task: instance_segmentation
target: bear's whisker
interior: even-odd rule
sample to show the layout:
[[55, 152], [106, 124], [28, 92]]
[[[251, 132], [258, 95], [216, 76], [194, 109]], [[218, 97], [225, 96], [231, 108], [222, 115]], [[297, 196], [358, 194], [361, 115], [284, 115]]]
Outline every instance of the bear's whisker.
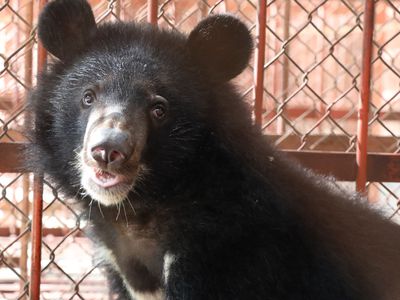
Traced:
[[121, 203], [123, 210], [126, 222], [126, 226], [128, 227], [129, 226], [128, 217], [127, 219], [127, 214], [124, 203], [125, 202], [121, 202]]
[[79, 195], [81, 195], [82, 197], [83, 189], [84, 188], [80, 187], [75, 194], [73, 198], [75, 198]]
[[116, 203], [117, 207], [117, 212], [116, 221], [117, 221], [120, 215], [121, 209], [121, 204], [120, 203]]
[[131, 203], [129, 198], [127, 197], [126, 199], [132, 210], [135, 215], [136, 215], [136, 211], [135, 208], [134, 208], [132, 203]]
[[92, 206], [94, 199], [91, 199], [90, 204], [89, 202], [89, 207], [88, 220], [90, 221], [91, 220], [91, 216]]
[[101, 205], [99, 201], [96, 201], [98, 205], [99, 210], [104, 220], [104, 215], [102, 209], [101, 210]]

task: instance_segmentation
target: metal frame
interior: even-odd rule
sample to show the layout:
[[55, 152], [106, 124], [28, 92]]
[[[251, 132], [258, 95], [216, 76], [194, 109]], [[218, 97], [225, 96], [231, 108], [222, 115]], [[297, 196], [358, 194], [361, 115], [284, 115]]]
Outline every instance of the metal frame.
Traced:
[[263, 106], [264, 80], [264, 73], [265, 51], [266, 25], [266, 12], [267, 0], [259, 0], [258, 3], [257, 33], [257, 41], [255, 53], [254, 71], [255, 77], [255, 99], [254, 108], [255, 124], [261, 129], [262, 124]]
[[[31, 245], [32, 253], [31, 268], [29, 292], [30, 300], [40, 300], [41, 268], [42, 232], [43, 199], [43, 174], [34, 174], [33, 199], [32, 233], [32, 241]], [[38, 41], [38, 70], [43, 70], [46, 68], [47, 54], [43, 46]], [[41, 11], [46, 4], [48, 0], [39, 0], [39, 11]]]
[[368, 118], [371, 88], [371, 66], [373, 42], [374, 20], [374, 16], [375, 0], [366, 0], [364, 8], [364, 19], [363, 42], [362, 62], [360, 98], [358, 111], [357, 134], [356, 156], [358, 169], [356, 181], [356, 187], [358, 191], [364, 193], [366, 188], [367, 176], [367, 152], [368, 130]]

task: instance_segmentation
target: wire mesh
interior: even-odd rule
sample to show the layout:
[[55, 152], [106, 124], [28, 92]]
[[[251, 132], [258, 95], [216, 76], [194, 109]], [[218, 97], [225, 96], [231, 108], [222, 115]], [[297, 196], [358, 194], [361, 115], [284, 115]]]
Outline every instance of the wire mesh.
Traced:
[[[357, 138], [358, 100], [360, 93], [360, 82], [363, 22], [363, 0], [344, 0], [332, 1], [312, 0], [298, 1], [272, 0], [267, 2], [266, 46], [264, 70], [264, 83], [262, 109], [262, 129], [282, 149], [354, 152]], [[105, 278], [93, 259], [94, 251], [85, 235], [85, 225], [74, 202], [58, 194], [58, 190], [46, 181], [44, 187], [43, 233], [42, 248], [41, 299], [113, 299], [104, 283]], [[37, 47], [35, 29], [39, 10], [36, 2], [31, 0], [13, 0], [0, 2], [0, 143], [19, 142], [27, 141], [24, 132], [24, 109], [26, 94], [34, 84], [37, 71]], [[400, 153], [400, 54], [400, 14], [398, 1], [377, 1], [374, 34], [372, 89], [372, 96], [370, 104], [368, 149], [372, 152]], [[30, 234], [32, 195], [32, 176], [28, 174], [10, 173], [0, 173], [0, 299], [27, 299], [31, 256], [30, 251]], [[257, 10], [258, 0], [168, 0], [158, 2], [158, 26], [188, 33], [201, 19], [210, 14], [229, 12], [241, 18], [249, 27], [252, 33], [256, 35]], [[91, 0], [97, 23], [112, 21], [145, 21], [147, 16], [147, 0]], [[368, 184], [369, 197], [382, 206], [389, 217], [399, 222], [399, 207], [400, 187], [398, 183], [372, 182]], [[251, 62], [248, 67], [235, 81], [240, 86], [244, 97], [251, 105], [254, 101], [254, 68]]]

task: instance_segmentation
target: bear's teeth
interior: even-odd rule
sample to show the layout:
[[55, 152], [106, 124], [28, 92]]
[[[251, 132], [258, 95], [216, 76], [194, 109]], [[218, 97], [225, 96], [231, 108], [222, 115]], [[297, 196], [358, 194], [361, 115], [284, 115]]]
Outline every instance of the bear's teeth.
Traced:
[[96, 177], [100, 179], [101, 180], [107, 180], [115, 178], [116, 176], [110, 173], [100, 169], [99, 169], [94, 173], [96, 173]]
[[104, 188], [107, 188], [112, 187], [122, 182], [123, 178], [119, 175], [115, 175], [106, 171], [99, 169], [93, 169], [94, 173], [92, 177], [92, 180], [98, 185]]

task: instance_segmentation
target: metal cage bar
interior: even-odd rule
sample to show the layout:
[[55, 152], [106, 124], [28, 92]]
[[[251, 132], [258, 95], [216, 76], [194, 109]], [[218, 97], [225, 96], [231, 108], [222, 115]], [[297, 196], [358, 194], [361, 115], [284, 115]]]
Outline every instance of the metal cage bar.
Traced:
[[[41, 268], [42, 225], [43, 203], [43, 174], [34, 174], [34, 191], [32, 225], [32, 250], [31, 269], [30, 292], [30, 300], [40, 300]], [[38, 41], [38, 56], [37, 65], [38, 70], [45, 70], [47, 58], [47, 53], [43, 46]], [[46, 4], [48, 0], [40, 0], [38, 8], [40, 12]]]
[[147, 20], [149, 23], [153, 25], [157, 25], [158, 21], [158, 0], [147, 0], [147, 7], [148, 5], [147, 12]]
[[35, 174], [34, 179], [34, 201], [33, 206], [32, 229], [32, 250], [31, 269], [30, 292], [30, 300], [40, 300], [41, 266], [41, 253], [42, 231], [42, 224], [43, 202], [42, 196], [43, 194], [43, 176], [39, 174]]
[[266, 12], [267, 0], [259, 0], [258, 5], [257, 30], [257, 44], [256, 49], [254, 66], [255, 86], [255, 95], [254, 112], [255, 122], [258, 127], [261, 128], [262, 124], [263, 102], [264, 82], [264, 73], [265, 51], [266, 25]]
[[357, 128], [357, 135], [356, 158], [358, 168], [356, 182], [356, 187], [359, 192], [365, 192], [366, 188], [367, 174], [367, 156], [368, 126], [368, 121], [369, 105], [371, 93], [371, 67], [373, 42], [374, 20], [374, 11], [375, 5], [374, 0], [366, 0], [364, 8], [364, 19], [363, 42], [362, 62], [361, 79], [361, 86], [359, 102]]
[[[248, 92], [254, 91], [254, 119], [257, 126], [261, 127], [274, 113], [269, 114], [271, 107], [280, 107], [279, 115], [275, 117], [279, 135], [284, 134], [297, 125], [289, 122], [291, 116], [307, 115], [307, 119], [300, 119], [296, 122], [313, 119], [317, 120], [315, 124], [301, 123], [318, 128], [324, 119], [334, 122], [343, 118], [350, 118], [353, 124], [357, 123], [357, 132], [350, 131], [345, 137], [351, 144], [346, 152], [331, 152], [335, 148], [309, 151], [304, 148], [289, 147], [289, 142], [293, 140], [290, 145], [297, 145], [299, 139], [304, 137], [308, 142], [322, 138], [309, 130], [305, 133], [297, 132], [285, 140], [286, 144], [280, 148], [298, 150], [283, 150], [306, 166], [320, 173], [333, 175], [339, 180], [356, 182], [357, 191], [365, 192], [368, 181], [373, 183], [400, 182], [400, 144], [390, 153], [383, 153], [385, 149], [384, 137], [375, 136], [370, 124], [385, 121], [398, 122], [399, 111], [383, 112], [386, 104], [396, 100], [396, 95], [389, 99], [381, 96], [385, 103], [374, 107], [375, 95], [372, 99], [371, 81], [376, 82], [371, 71], [373, 66], [375, 73], [389, 65], [390, 53], [378, 54], [371, 63], [374, 42], [383, 49], [397, 37], [397, 32], [382, 40], [373, 41], [374, 32], [378, 36], [380, 32], [379, 25], [384, 22], [379, 20], [382, 3], [392, 7], [398, 13], [393, 1], [379, 2], [372, 0], [366, 0], [350, 12], [356, 24], [346, 24], [350, 29], [335, 39], [323, 30], [316, 34], [321, 40], [321, 47], [328, 43], [330, 48], [321, 53], [300, 39], [306, 25], [336, 31], [336, 26], [325, 22], [325, 1], [315, 6], [313, 2], [301, 1], [277, 1], [257, 0], [253, 2], [245, 1], [241, 9], [250, 11], [251, 18], [245, 19], [250, 25], [251, 31], [255, 22], [257, 41], [255, 52], [253, 76], [250, 80]], [[46, 217], [46, 197], [43, 205], [43, 174], [35, 174], [33, 185], [33, 200], [32, 221], [30, 225], [32, 241], [31, 250], [29, 296], [31, 300], [38, 300], [46, 294], [45, 251], [42, 258], [41, 249], [46, 250], [46, 234], [52, 234], [60, 237], [77, 231], [74, 226], [72, 231], [64, 230], [42, 227], [42, 219]], [[213, 5], [206, 1], [198, 1], [199, 10], [192, 10], [178, 1], [164, 0], [144, 0], [138, 10], [141, 20], [145, 19], [155, 26], [168, 26], [179, 30], [185, 26], [189, 27], [208, 14], [234, 5], [228, 1], [219, 0]], [[353, 81], [354, 90], [360, 87], [359, 98], [352, 98], [357, 105], [352, 106], [353, 110], [349, 112], [345, 106], [329, 106], [324, 101], [325, 89], [330, 88], [323, 79], [331, 76], [328, 67], [333, 65], [344, 69]], [[19, 139], [15, 142], [5, 143], [0, 142], [0, 172], [8, 173], [33, 172], [23, 168], [23, 149], [26, 144]], [[334, 50], [346, 51], [347, 42], [340, 43], [344, 38], [360, 29], [364, 32], [358, 37], [357, 44], [362, 39], [362, 69], [351, 69], [352, 58], [348, 55], [345, 60], [324, 66], [325, 61], [333, 57]], [[100, 10], [108, 3], [104, 17], [124, 19], [124, 14], [132, 11], [134, 1], [122, 1], [114, 0], [101, 3]], [[307, 84], [306, 80], [300, 79], [298, 91], [287, 89], [295, 85], [287, 80], [297, 79], [292, 70], [297, 70], [304, 75], [310, 76], [316, 67], [321, 67], [320, 72], [322, 79], [320, 88]], [[296, 93], [305, 91], [303, 99], [317, 93], [316, 105], [321, 107], [318, 111], [299, 106], [290, 106]], [[288, 47], [295, 50], [297, 45], [304, 51], [310, 51], [315, 57], [315, 65], [304, 67], [294, 59], [301, 53], [289, 52]], [[37, 66], [31, 72], [45, 68], [47, 57], [46, 52], [40, 44], [32, 63], [37, 62]], [[20, 80], [13, 72], [12, 64], [16, 51], [5, 56], [3, 74], [9, 73], [16, 82]], [[290, 14], [308, 19], [303, 27], [292, 27]], [[5, 5], [0, 7], [0, 12], [10, 9], [11, 13], [20, 17], [12, 7], [11, 2], [6, 1]], [[270, 96], [266, 77], [278, 85]], [[35, 4], [35, 14], [41, 10], [48, 0], [41, 0]], [[14, 233], [6, 227], [0, 227], [0, 235], [5, 236]], [[346, 0], [337, 2], [344, 4], [340, 9], [346, 10], [351, 7]], [[0, 125], [7, 131], [8, 122], [4, 124], [1, 116]], [[21, 83], [30, 88], [32, 83], [27, 79]], [[315, 13], [320, 8], [323, 12], [322, 17], [318, 17]], [[79, 297], [79, 283], [74, 283]], [[398, 134], [394, 131], [392, 139], [398, 139]], [[374, 143], [380, 143], [381, 148], [374, 148]], [[18, 48], [24, 49], [29, 43], [25, 43]], [[344, 98], [347, 92], [343, 90], [340, 96]], [[339, 128], [341, 122], [333, 124], [335, 128]], [[369, 118], [369, 109], [375, 114]], [[386, 63], [385, 58], [388, 64], [382, 67], [378, 63]], [[394, 72], [395, 76], [400, 79], [400, 73]], [[364, 23], [359, 21], [364, 13]], [[282, 95], [276, 95], [278, 90], [282, 90]], [[267, 73], [274, 67], [274, 74]], [[278, 49], [282, 43], [286, 49]], [[376, 9], [377, 19], [373, 20]], [[21, 232], [22, 228], [16, 228], [17, 232]], [[344, 142], [335, 139], [335, 143]], [[282, 74], [282, 79], [275, 74]], [[282, 99], [287, 101], [280, 105]], [[33, 42], [34, 36], [33, 31], [31, 37]], [[79, 237], [84, 236], [76, 232]]]

